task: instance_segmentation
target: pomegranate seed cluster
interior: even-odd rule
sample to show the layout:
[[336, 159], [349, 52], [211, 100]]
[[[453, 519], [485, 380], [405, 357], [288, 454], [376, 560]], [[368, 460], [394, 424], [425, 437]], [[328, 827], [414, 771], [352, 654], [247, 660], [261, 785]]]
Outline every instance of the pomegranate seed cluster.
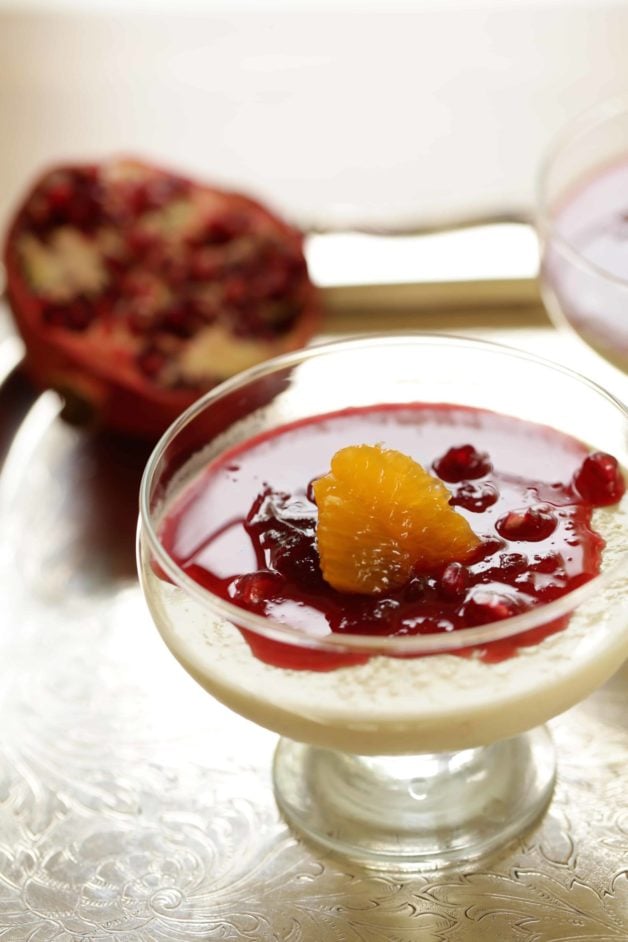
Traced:
[[[275, 341], [291, 330], [312, 297], [299, 233], [247, 198], [197, 185], [179, 176], [136, 163], [117, 163], [57, 169], [41, 180], [20, 211], [14, 230], [17, 252], [43, 326], [83, 335], [96, 326], [102, 335], [126, 350], [141, 378], [162, 387], [207, 387], [205, 373], [194, 356], [188, 369], [185, 350], [195, 338], [213, 328], [217, 359], [229, 357], [222, 338], [227, 337], [233, 345]], [[235, 356], [232, 370], [218, 361], [219, 377], [239, 370], [244, 365]]]

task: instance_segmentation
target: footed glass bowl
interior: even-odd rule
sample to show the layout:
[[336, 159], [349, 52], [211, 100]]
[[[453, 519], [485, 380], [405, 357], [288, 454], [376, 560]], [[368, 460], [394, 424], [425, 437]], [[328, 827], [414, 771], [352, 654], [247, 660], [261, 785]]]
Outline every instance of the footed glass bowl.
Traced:
[[[551, 798], [555, 774], [554, 748], [544, 724], [603, 684], [628, 656], [628, 610], [627, 501], [594, 512], [594, 524], [607, 539], [601, 573], [564, 596], [514, 616], [458, 630], [396, 637], [370, 633], [348, 634], [303, 631], [297, 606], [293, 620], [255, 614], [203, 587], [179, 566], [164, 544], [162, 524], [201, 469], [241, 443], [290, 423], [352, 407], [410, 403], [449, 403], [498, 412], [555, 429], [614, 455], [625, 468], [628, 464], [628, 416], [625, 408], [609, 394], [579, 375], [532, 356], [492, 344], [448, 337], [413, 334], [337, 342], [278, 358], [242, 374], [206, 395], [176, 421], [154, 450], [142, 482], [138, 558], [142, 586], [157, 627], [174, 656], [209, 693], [246, 718], [281, 735], [273, 763], [276, 800], [289, 823], [312, 840], [365, 866], [401, 871], [430, 870], [461, 864], [497, 849], [531, 825]], [[508, 656], [486, 657], [498, 645], [507, 646]], [[213, 520], [198, 518], [199, 527], [211, 530]], [[543, 458], [552, 481], [552, 455]], [[548, 624], [562, 628], [547, 634]]]

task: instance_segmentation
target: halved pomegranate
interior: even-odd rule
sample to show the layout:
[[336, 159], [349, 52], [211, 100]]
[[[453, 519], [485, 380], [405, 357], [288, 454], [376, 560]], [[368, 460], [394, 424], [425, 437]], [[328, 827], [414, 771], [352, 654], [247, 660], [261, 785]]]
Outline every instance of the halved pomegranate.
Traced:
[[5, 250], [7, 293], [17, 326], [27, 346], [26, 370], [39, 386], [57, 388], [98, 416], [103, 425], [149, 438], [159, 435], [181, 411], [212, 386], [247, 367], [306, 343], [319, 324], [320, 298], [309, 278], [302, 248], [302, 234], [258, 202], [243, 195], [211, 187], [135, 160], [114, 159], [98, 164], [59, 167], [46, 173], [29, 192], [10, 225]]

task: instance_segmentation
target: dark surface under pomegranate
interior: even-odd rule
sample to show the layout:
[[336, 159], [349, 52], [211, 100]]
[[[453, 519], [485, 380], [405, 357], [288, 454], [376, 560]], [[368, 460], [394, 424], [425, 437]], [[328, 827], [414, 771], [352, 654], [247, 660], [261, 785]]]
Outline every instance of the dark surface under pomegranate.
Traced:
[[319, 297], [307, 273], [300, 232], [259, 203], [243, 195], [207, 186], [135, 160], [119, 159], [91, 165], [58, 167], [45, 174], [30, 191], [12, 219], [5, 248], [7, 296], [27, 350], [26, 368], [38, 386], [57, 388], [72, 400], [79, 400], [106, 425], [127, 433], [153, 438], [203, 392], [244, 368], [306, 343], [319, 324]]

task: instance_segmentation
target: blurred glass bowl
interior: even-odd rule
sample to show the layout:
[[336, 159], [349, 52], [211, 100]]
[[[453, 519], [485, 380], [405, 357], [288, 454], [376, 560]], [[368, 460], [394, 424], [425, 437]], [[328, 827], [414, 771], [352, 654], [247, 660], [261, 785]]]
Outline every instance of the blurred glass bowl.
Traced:
[[569, 326], [596, 352], [624, 372], [628, 372], [628, 101], [611, 100], [587, 111], [561, 132], [550, 149], [539, 178], [539, 202], [537, 223], [541, 246], [541, 289], [547, 310], [558, 326]]

